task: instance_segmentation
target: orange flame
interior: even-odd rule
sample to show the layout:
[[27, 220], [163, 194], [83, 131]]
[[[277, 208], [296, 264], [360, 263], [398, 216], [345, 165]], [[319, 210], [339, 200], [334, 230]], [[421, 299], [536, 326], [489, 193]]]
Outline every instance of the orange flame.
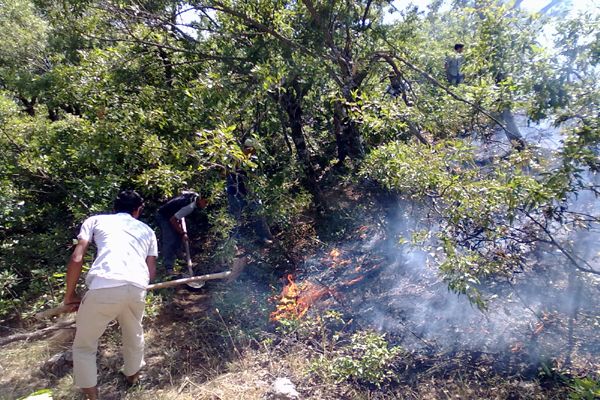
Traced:
[[323, 259], [323, 261], [329, 264], [334, 268], [343, 266], [348, 265], [352, 263], [352, 260], [348, 259], [342, 259], [341, 256], [342, 252], [339, 249], [335, 248], [329, 252], [329, 255], [331, 259]]
[[364, 276], [360, 276], [345, 282], [341, 284], [341, 286], [348, 287], [360, 282], [365, 278]]
[[308, 310], [316, 301], [329, 292], [328, 289], [308, 282], [304, 283], [300, 286], [296, 285], [291, 274], [287, 276], [288, 284], [283, 288], [281, 297], [275, 311], [270, 314], [270, 321], [278, 321], [283, 319], [296, 320], [302, 318]]
[[511, 347], [511, 352], [516, 353], [520, 352], [523, 350], [524, 344], [521, 342], [515, 342]]

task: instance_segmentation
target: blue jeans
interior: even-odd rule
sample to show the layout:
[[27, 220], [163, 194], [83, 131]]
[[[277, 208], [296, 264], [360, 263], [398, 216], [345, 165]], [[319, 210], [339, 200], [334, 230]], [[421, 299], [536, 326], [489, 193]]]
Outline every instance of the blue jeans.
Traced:
[[160, 214], [156, 214], [156, 220], [161, 232], [161, 250], [164, 268], [169, 272], [172, 271], [177, 257], [177, 253], [180, 249], [182, 244], [181, 238], [167, 219]]
[[232, 235], [237, 239], [239, 238], [239, 232], [240, 228], [243, 223], [242, 218], [242, 214], [244, 210], [249, 214], [250, 222], [258, 238], [262, 240], [270, 240], [273, 238], [265, 218], [259, 214], [261, 205], [258, 201], [252, 201], [249, 203], [243, 196], [230, 193], [228, 195], [229, 213], [237, 220], [237, 225]]
[[448, 75], [448, 80], [450, 84], [455, 85], [461, 84], [464, 80], [465, 75], [461, 74], [457, 75]]

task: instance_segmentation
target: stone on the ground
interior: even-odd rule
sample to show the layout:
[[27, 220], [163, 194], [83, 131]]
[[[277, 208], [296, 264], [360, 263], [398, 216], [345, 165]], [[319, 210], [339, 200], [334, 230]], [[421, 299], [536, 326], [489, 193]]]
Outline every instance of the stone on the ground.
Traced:
[[69, 350], [56, 354], [46, 361], [40, 368], [43, 372], [52, 374], [56, 376], [63, 376], [72, 369], [73, 363], [72, 353], [71, 350]]
[[271, 386], [268, 398], [272, 400], [296, 400], [300, 399], [300, 394], [296, 390], [295, 385], [287, 378], [277, 378]]

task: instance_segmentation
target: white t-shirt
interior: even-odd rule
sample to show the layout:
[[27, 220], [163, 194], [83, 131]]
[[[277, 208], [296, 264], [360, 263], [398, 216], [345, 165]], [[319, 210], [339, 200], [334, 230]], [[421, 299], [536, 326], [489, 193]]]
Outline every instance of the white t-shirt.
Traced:
[[196, 203], [196, 199], [193, 199], [191, 203], [186, 206], [183, 207], [178, 211], [174, 214], [177, 220], [181, 220], [182, 218], [186, 217], [192, 213], [196, 208], [197, 204]]
[[152, 256], [157, 256], [157, 240], [154, 232], [150, 227], [134, 218], [129, 213], [117, 213], [117, 214], [93, 216], [85, 220], [78, 235], [78, 239], [92, 241], [96, 244], [97, 250], [96, 258], [86, 277], [86, 283], [90, 289], [108, 288], [128, 284], [132, 284], [144, 289], [149, 283], [149, 273], [145, 257]]

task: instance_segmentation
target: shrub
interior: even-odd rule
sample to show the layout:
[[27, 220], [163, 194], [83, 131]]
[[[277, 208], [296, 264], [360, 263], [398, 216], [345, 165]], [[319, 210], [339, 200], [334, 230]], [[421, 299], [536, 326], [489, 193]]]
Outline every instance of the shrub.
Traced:
[[321, 374], [326, 378], [340, 382], [349, 380], [374, 385], [379, 388], [383, 385], [395, 380], [395, 374], [393, 370], [394, 359], [401, 353], [401, 348], [396, 346], [390, 347], [384, 336], [375, 332], [358, 332], [352, 335], [350, 342], [344, 346], [340, 346], [332, 358], [322, 357], [313, 364], [313, 370]]

